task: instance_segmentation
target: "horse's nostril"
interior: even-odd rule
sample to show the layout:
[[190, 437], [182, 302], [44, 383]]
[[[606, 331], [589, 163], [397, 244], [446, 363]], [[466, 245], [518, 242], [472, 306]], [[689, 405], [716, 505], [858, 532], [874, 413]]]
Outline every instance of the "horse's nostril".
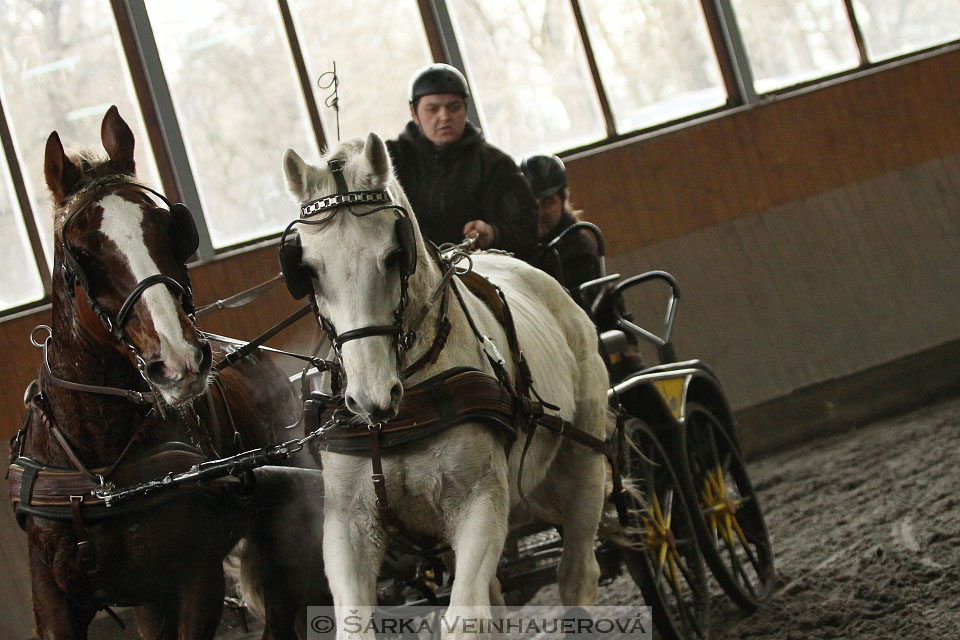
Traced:
[[394, 417], [399, 400], [402, 394], [402, 386], [398, 384], [391, 389], [391, 402], [386, 406], [376, 406], [371, 402], [363, 403], [358, 401], [356, 397], [352, 395], [348, 392], [344, 394], [344, 400], [347, 409], [356, 415], [361, 416], [374, 423], [384, 422]]
[[151, 381], [156, 383], [163, 382], [169, 382], [172, 378], [172, 373], [162, 360], [156, 360], [146, 364], [145, 371], [146, 377]]
[[200, 347], [195, 353], [198, 363], [198, 371], [203, 371], [209, 368], [212, 362], [212, 351], [209, 342], [203, 340]]
[[383, 409], [378, 409], [371, 412], [368, 417], [371, 423], [382, 423], [387, 421], [394, 416], [394, 411], [390, 408]]

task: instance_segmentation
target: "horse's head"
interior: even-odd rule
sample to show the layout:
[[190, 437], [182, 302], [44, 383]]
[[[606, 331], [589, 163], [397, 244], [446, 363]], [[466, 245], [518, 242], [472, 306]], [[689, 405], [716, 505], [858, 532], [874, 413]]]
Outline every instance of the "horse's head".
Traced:
[[171, 405], [184, 403], [204, 390], [211, 363], [210, 345], [200, 338], [188, 314], [192, 312], [192, 297], [185, 262], [197, 248], [198, 237], [191, 214], [182, 204], [171, 205], [161, 194], [136, 182], [134, 174], [134, 136], [115, 108], [111, 107], [102, 121], [101, 140], [108, 157], [104, 159], [91, 151], [66, 152], [56, 131], [47, 139], [44, 168], [45, 178], [55, 203], [55, 268], [54, 299], [68, 314], [72, 311], [74, 330], [127, 356], [153, 388]]
[[279, 252], [284, 273], [294, 297], [314, 294], [322, 320], [330, 324], [347, 379], [345, 398], [349, 410], [373, 423], [387, 420], [396, 413], [402, 393], [398, 364], [403, 350], [402, 319], [408, 279], [415, 269], [422, 242], [408, 202], [393, 174], [386, 148], [380, 138], [371, 133], [365, 141], [349, 140], [322, 157], [320, 166], [307, 165], [293, 150], [287, 149], [283, 161], [288, 188], [301, 206], [301, 218], [294, 222], [300, 237], [294, 240], [285, 237]]

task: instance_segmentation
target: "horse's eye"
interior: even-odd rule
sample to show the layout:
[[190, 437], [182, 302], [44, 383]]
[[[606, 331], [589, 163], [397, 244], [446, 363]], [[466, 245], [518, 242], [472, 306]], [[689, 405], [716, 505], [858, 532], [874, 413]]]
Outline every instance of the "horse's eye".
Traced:
[[399, 261], [401, 256], [402, 250], [398, 248], [387, 255], [384, 261], [384, 267], [388, 270], [393, 268], [397, 265]]
[[87, 250], [83, 249], [79, 249], [75, 248], [73, 252], [76, 259], [80, 264], [86, 268], [92, 267], [93, 263], [93, 259], [91, 255]]

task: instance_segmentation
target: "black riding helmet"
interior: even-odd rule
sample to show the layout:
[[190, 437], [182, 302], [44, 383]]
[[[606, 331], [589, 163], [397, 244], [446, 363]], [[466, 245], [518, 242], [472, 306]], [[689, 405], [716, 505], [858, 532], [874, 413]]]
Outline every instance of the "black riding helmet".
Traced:
[[520, 167], [536, 198], [552, 195], [562, 191], [567, 185], [565, 168], [561, 159], [554, 155], [532, 155], [522, 159]]
[[461, 94], [465, 99], [470, 97], [466, 80], [462, 73], [454, 67], [444, 63], [437, 63], [423, 67], [413, 75], [410, 82], [409, 98], [410, 104], [415, 105], [418, 99], [426, 95], [441, 94]]

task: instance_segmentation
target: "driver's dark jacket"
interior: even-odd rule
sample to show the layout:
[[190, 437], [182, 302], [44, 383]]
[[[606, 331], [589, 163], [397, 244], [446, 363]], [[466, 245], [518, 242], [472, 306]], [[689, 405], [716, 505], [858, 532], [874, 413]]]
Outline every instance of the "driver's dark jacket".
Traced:
[[481, 131], [468, 121], [462, 138], [438, 151], [411, 120], [397, 139], [386, 142], [399, 181], [411, 204], [423, 235], [438, 245], [447, 242], [457, 243], [463, 240], [463, 228], [470, 220], [481, 220], [493, 226], [496, 236], [491, 247], [511, 252], [517, 257], [528, 261], [533, 258], [538, 210], [536, 200], [516, 164], [508, 155], [485, 142]]
[[584, 282], [601, 277], [601, 265], [597, 240], [589, 230], [579, 229], [567, 234], [551, 249], [547, 245], [578, 220], [570, 212], [564, 211], [555, 227], [543, 237], [539, 238], [535, 258], [531, 264], [552, 275], [566, 287], [580, 306], [585, 308], [585, 301], [581, 300], [578, 287]]

